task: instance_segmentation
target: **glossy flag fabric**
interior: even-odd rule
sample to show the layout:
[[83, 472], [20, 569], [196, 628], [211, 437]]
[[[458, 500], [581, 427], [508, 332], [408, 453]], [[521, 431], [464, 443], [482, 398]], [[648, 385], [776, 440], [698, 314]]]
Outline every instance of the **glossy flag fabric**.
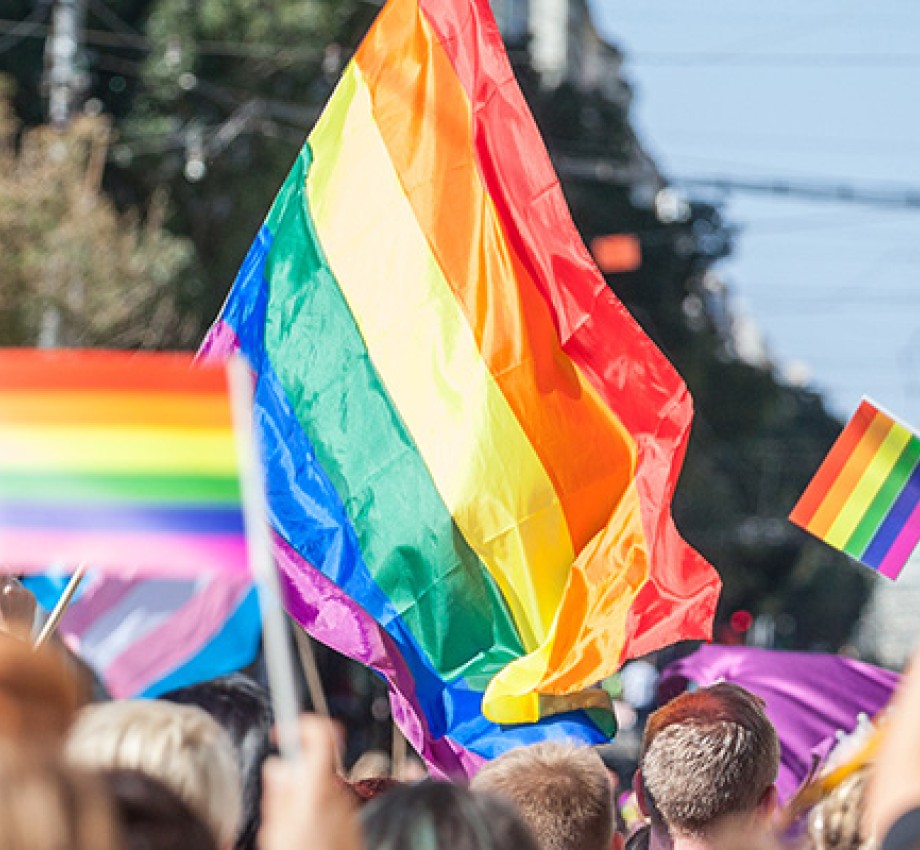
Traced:
[[889, 578], [896, 579], [920, 541], [920, 437], [867, 399], [863, 399], [791, 513], [790, 519], [815, 536]]
[[192, 355], [148, 352], [0, 349], [0, 563], [19, 572], [35, 572], [84, 565], [123, 576], [132, 574], [197, 576], [204, 570], [249, 575], [237, 449], [225, 366], [194, 366]]
[[290, 612], [321, 640], [380, 671], [389, 681], [395, 717], [429, 764], [447, 773], [472, 772], [480, 761], [517, 744], [559, 735], [602, 741], [607, 696], [592, 686], [628, 659], [679, 639], [708, 636], [720, 586], [716, 573], [679, 538], [668, 512], [693, 413], [685, 384], [610, 292], [575, 231], [544, 147], [515, 80], [486, 0], [390, 0], [359, 48], [277, 197], [203, 351], [211, 357], [242, 349], [256, 376], [256, 409], [262, 432], [271, 512]]

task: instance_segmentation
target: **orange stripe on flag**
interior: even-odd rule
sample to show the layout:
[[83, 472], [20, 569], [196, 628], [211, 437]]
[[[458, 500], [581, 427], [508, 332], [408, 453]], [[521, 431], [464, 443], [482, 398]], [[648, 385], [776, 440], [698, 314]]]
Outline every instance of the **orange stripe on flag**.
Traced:
[[874, 419], [875, 409], [863, 401], [846, 427], [840, 435], [791, 513], [789, 519], [803, 528], [808, 528], [815, 514], [852, 453]]
[[810, 521], [806, 527], [813, 535], [825, 540], [831, 528], [858, 484], [868, 465], [876, 455], [881, 444], [891, 429], [893, 423], [886, 417], [876, 412], [868, 426]]
[[423, 231], [472, 329], [485, 362], [544, 465], [563, 506], [575, 552], [580, 551], [602, 526], [634, 479], [636, 447], [630, 435], [562, 349], [549, 308], [503, 232], [499, 217], [484, 187], [475, 161], [470, 102], [440, 41], [414, 3], [392, 4], [354, 56], [371, 93], [375, 120]]

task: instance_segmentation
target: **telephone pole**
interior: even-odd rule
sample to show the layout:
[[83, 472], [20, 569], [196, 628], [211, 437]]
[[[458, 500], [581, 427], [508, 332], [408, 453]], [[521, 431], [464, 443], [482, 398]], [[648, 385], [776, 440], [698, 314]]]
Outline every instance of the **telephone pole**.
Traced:
[[83, 32], [86, 14], [86, 0], [56, 0], [53, 12], [51, 30], [46, 46], [46, 59], [50, 122], [56, 129], [63, 129], [72, 117], [80, 95], [85, 89], [86, 74], [79, 66], [82, 50]]

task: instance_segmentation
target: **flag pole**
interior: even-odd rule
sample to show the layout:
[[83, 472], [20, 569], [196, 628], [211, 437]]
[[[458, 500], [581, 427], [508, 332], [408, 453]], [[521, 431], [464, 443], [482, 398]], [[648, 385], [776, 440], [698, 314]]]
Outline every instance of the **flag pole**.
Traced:
[[80, 564], [71, 577], [61, 596], [43, 626], [33, 645], [33, 649], [38, 650], [52, 637], [85, 575], [87, 569], [85, 564]]
[[401, 779], [407, 758], [407, 741], [395, 719], [391, 715], [392, 725], [391, 762], [391, 777], [397, 779]]
[[243, 358], [237, 355], [230, 358], [228, 365], [229, 386], [237, 444], [240, 457], [243, 509], [250, 566], [257, 587], [263, 626], [263, 643], [269, 684], [278, 735], [279, 750], [285, 758], [296, 759], [300, 754], [298, 718], [300, 707], [288, 631], [282, 605], [279, 580], [272, 552], [261, 458], [256, 442], [255, 425], [252, 409], [252, 378]]
[[313, 708], [316, 713], [325, 717], [330, 717], [328, 703], [320, 675], [311, 638], [302, 627], [295, 623], [294, 628], [295, 639], [301, 664], [307, 684]]

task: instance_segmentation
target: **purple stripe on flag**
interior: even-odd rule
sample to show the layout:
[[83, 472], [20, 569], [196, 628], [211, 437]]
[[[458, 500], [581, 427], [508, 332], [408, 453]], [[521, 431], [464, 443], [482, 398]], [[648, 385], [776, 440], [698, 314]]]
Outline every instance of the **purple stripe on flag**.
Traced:
[[240, 506], [218, 507], [135, 505], [112, 503], [46, 503], [0, 500], [0, 526], [18, 530], [27, 529], [52, 528], [56, 531], [93, 531], [100, 530], [121, 532], [176, 533], [201, 535], [218, 534], [244, 534], [243, 518]]
[[143, 690], [147, 683], [161, 678], [184, 662], [220, 629], [248, 591], [250, 585], [248, 575], [221, 575], [212, 577], [206, 592], [199, 592], [148, 635], [143, 641], [126, 649], [101, 672], [113, 696], [122, 699]]
[[213, 358], [223, 359], [240, 348], [239, 340], [235, 331], [224, 320], [219, 320], [213, 324], [199, 350], [198, 355], [199, 359], [207, 360]]
[[920, 499], [920, 464], [912, 473], [900, 494], [879, 528], [860, 560], [868, 566], [878, 569], [910, 520]]
[[424, 715], [416, 699], [414, 681], [397, 648], [370, 615], [336, 585], [316, 570], [283, 540], [275, 534], [275, 552], [281, 573], [287, 611], [319, 641], [378, 671], [389, 682], [391, 705], [394, 719], [408, 741], [425, 760], [431, 771], [448, 778], [473, 775], [485, 760], [448, 737], [433, 739], [428, 731]]

